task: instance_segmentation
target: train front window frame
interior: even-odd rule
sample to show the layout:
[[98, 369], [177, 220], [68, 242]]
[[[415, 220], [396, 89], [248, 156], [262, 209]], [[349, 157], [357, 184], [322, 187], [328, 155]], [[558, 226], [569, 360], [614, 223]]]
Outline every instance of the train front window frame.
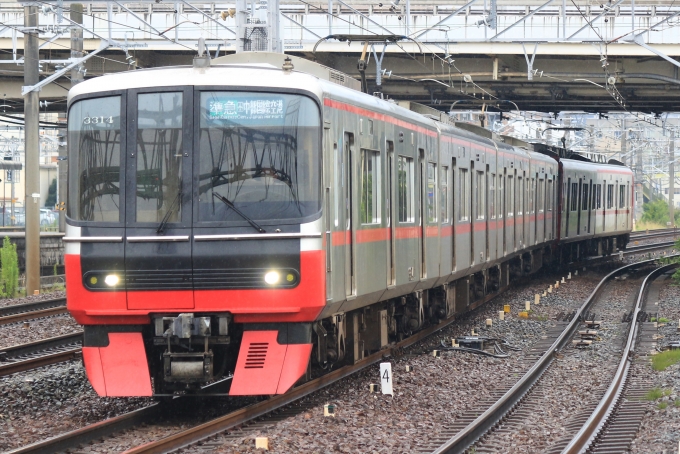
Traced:
[[245, 225], [246, 221], [233, 210], [213, 197], [215, 193], [226, 198], [248, 217], [264, 225], [308, 222], [318, 217], [321, 211], [321, 147], [322, 139], [321, 114], [318, 102], [302, 93], [293, 92], [252, 90], [225, 90], [218, 88], [196, 88], [193, 107], [196, 112], [194, 176], [198, 183], [194, 222], [204, 225]]
[[[126, 138], [124, 109], [126, 93], [111, 92], [100, 96], [76, 98], [69, 108], [68, 125], [69, 189], [67, 212], [68, 218], [76, 222], [96, 222], [102, 224], [120, 224], [122, 220], [121, 205], [124, 199], [124, 186], [125, 159], [123, 154]], [[74, 171], [79, 177], [73, 177]]]

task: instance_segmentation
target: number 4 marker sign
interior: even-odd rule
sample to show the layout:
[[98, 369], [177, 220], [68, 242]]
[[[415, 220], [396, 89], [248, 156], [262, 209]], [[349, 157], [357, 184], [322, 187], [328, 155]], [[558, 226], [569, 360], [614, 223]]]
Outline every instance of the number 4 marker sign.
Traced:
[[391, 364], [390, 362], [380, 363], [380, 372], [381, 386], [382, 394], [386, 394], [393, 395], [393, 385]]

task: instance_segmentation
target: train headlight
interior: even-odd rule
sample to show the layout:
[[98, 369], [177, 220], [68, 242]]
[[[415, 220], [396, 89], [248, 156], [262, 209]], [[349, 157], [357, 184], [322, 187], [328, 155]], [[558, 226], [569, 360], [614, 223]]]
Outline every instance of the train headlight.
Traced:
[[265, 274], [264, 279], [267, 284], [272, 285], [276, 285], [280, 280], [280, 274], [276, 271], [270, 271]]
[[119, 278], [117, 275], [111, 274], [105, 277], [104, 281], [107, 285], [111, 287], [116, 286], [119, 282]]

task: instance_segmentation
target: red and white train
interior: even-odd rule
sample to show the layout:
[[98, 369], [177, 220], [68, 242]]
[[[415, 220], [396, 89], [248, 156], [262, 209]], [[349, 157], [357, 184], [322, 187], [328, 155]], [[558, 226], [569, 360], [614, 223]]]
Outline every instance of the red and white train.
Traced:
[[626, 246], [632, 225], [633, 175], [626, 166], [563, 158], [566, 151], [531, 145], [452, 121], [447, 116], [423, 106], [390, 102], [359, 92], [353, 79], [326, 67], [294, 57], [284, 66], [284, 55], [243, 53], [214, 60], [209, 67], [175, 67], [128, 72], [88, 80], [71, 89], [68, 102], [69, 190], [66, 242], [67, 307], [84, 329], [83, 357], [90, 382], [100, 396], [147, 396], [191, 389], [232, 374], [231, 395], [283, 394], [305, 375], [311, 362], [326, 368], [357, 360], [432, 323], [470, 309], [505, 289], [513, 277], [534, 273], [546, 264], [611, 253]]

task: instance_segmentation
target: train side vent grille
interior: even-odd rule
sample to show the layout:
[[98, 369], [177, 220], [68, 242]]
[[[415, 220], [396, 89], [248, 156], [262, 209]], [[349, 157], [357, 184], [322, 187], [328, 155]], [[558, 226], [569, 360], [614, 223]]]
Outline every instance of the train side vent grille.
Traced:
[[260, 369], [264, 368], [268, 347], [268, 343], [250, 343], [246, 359], [245, 368], [248, 369]]
[[333, 81], [341, 85], [345, 85], [346, 80], [344, 74], [331, 70], [330, 73], [330, 77], [331, 81]]

